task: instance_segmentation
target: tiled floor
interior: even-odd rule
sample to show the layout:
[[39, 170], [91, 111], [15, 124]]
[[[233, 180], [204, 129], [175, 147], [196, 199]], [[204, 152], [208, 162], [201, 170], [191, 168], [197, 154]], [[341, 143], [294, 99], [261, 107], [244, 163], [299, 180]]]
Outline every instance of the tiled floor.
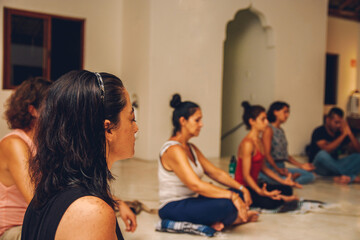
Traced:
[[[313, 239], [326, 240], [333, 239], [360, 240], [360, 185], [356, 185], [342, 186], [333, 184], [331, 180], [323, 179], [319, 179], [313, 184], [304, 186], [304, 189], [297, 189], [296, 192], [299, 196], [305, 199], [311, 199], [324, 201], [333, 204], [332, 208], [322, 210], [317, 212], [302, 214], [261, 214], [259, 222], [247, 224], [226, 230], [214, 239], [237, 239], [250, 240], [257, 239], [268, 240], [289, 239], [297, 240]], [[120, 161], [114, 164], [112, 171], [116, 178], [112, 185], [113, 191], [116, 195], [125, 200], [139, 200], [152, 208], [157, 208], [158, 202], [157, 161], [146, 161], [135, 159]], [[125, 239], [130, 240], [150, 239], [157, 240], [174, 239], [179, 240], [194, 239], [206, 239], [204, 237], [182, 234], [160, 233], [154, 231], [155, 226], [159, 219], [157, 215], [153, 215], [143, 212], [137, 217], [138, 227], [135, 233], [124, 233]], [[217, 159], [210, 159], [214, 164], [224, 169], [227, 169], [228, 159]], [[124, 224], [120, 223], [121, 229], [124, 229]]]

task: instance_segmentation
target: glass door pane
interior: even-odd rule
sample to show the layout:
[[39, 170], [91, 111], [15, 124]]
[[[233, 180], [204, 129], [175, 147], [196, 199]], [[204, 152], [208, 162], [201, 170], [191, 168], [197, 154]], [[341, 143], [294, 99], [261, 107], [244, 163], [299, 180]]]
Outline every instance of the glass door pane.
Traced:
[[83, 21], [76, 21], [68, 19], [62, 19], [52, 18], [51, 23], [52, 26], [51, 29], [51, 79], [54, 81], [62, 75], [72, 70], [80, 70], [82, 67], [82, 43]]
[[11, 67], [10, 80], [12, 85], [17, 86], [23, 81], [30, 77], [43, 76], [45, 75], [45, 68], [44, 55], [46, 51], [44, 41], [44, 19], [24, 16], [12, 15], [11, 18], [11, 38], [10, 61]]

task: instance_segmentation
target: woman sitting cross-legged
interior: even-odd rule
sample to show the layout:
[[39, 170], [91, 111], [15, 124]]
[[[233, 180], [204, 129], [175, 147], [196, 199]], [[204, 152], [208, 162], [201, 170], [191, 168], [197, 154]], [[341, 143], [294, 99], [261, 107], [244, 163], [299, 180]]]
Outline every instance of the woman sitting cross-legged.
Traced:
[[[273, 103], [272, 103], [267, 113], [268, 120], [270, 123], [264, 132], [262, 138], [265, 150], [265, 154], [267, 162], [267, 166], [271, 169], [279, 174], [282, 178], [286, 178], [289, 172], [290, 174], [291, 172], [293, 180], [300, 184], [305, 184], [313, 182], [315, 179], [315, 175], [311, 172], [316, 168], [310, 163], [301, 163], [295, 160], [292, 156], [288, 154], [287, 145], [287, 141], [284, 130], [281, 127], [287, 120], [289, 116], [289, 106], [287, 103], [278, 101]], [[259, 178], [263, 181], [274, 184], [278, 184], [278, 183], [264, 174], [260, 173]], [[285, 168], [285, 162], [287, 161], [299, 168]]]
[[[235, 179], [240, 183], [248, 187], [253, 201], [252, 207], [257, 207], [267, 209], [275, 209], [284, 204], [284, 202], [296, 200], [299, 199], [293, 195], [292, 186], [302, 187], [300, 185], [292, 181], [291, 174], [285, 179], [283, 179], [270, 169], [266, 165], [264, 161], [264, 148], [260, 137], [262, 132], [266, 129], [268, 122], [264, 107], [258, 105], [252, 106], [247, 102], [243, 102], [244, 111], [243, 120], [250, 132], [245, 137], [240, 144], [238, 150], [238, 161], [235, 174]], [[258, 183], [258, 176], [260, 171], [280, 183], [278, 185], [262, 184], [264, 185]]]
[[20, 239], [23, 219], [26, 209], [33, 196], [34, 187], [30, 182], [30, 177], [28, 173], [28, 165], [30, 157], [36, 153], [33, 142], [33, 138], [40, 105], [47, 92], [51, 82], [41, 78], [31, 78], [21, 83], [7, 100], [5, 116], [8, 124], [12, 131], [1, 139], [0, 144], [0, 240], [16, 240]]
[[[199, 135], [202, 125], [202, 113], [200, 108], [197, 104], [188, 101], [182, 102], [179, 94], [174, 94], [170, 104], [174, 108], [172, 122], [174, 127], [173, 134], [167, 142], [161, 147], [158, 172], [159, 182], [160, 208], [159, 213], [160, 219], [167, 219], [175, 221], [183, 221], [211, 226], [218, 231], [222, 230], [224, 227], [257, 220], [259, 213], [248, 210], [248, 206], [252, 203], [249, 191], [243, 186], [230, 177], [227, 173], [213, 165], [200, 151], [194, 144], [189, 143], [190, 139]], [[234, 190], [225, 189], [206, 182], [201, 179], [205, 173], [208, 177]]]

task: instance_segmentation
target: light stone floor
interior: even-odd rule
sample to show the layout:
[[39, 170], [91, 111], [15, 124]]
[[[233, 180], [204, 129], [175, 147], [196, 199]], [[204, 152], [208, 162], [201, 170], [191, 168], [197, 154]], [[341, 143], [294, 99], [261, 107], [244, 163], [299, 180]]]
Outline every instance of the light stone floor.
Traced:
[[[360, 240], [360, 185], [354, 185], [344, 186], [333, 184], [331, 180], [320, 178], [313, 184], [307, 185], [302, 189], [296, 189], [296, 194], [305, 199], [318, 200], [333, 204], [331, 208], [321, 210], [304, 214], [261, 214], [258, 222], [247, 224], [226, 230], [213, 239], [233, 239], [252, 240], [256, 239], [269, 240], [289, 239], [294, 240], [317, 239], [321, 240], [337, 239], [356, 240]], [[116, 178], [112, 183], [112, 189], [114, 194], [124, 200], [139, 200], [152, 208], [157, 208], [158, 200], [157, 161], [145, 161], [137, 159], [130, 159], [119, 161], [113, 165], [112, 171]], [[158, 215], [152, 215], [142, 211], [137, 217], [138, 227], [135, 233], [128, 233], [123, 230], [123, 233], [126, 240], [163, 240], [172, 239], [176, 240], [197, 239], [205, 239], [206, 237], [197, 236], [185, 234], [161, 233], [154, 230], [155, 226], [159, 219]], [[224, 159], [216, 158], [210, 160], [216, 165], [226, 170], [230, 159]], [[125, 229], [123, 224], [119, 218], [120, 229]]]

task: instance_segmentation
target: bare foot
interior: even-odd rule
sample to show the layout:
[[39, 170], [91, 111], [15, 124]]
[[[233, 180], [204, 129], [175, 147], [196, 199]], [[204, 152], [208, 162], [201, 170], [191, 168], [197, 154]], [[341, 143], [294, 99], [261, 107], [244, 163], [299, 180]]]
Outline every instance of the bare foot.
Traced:
[[259, 216], [259, 212], [255, 211], [249, 211], [247, 212], [248, 216], [247, 222], [243, 222], [239, 216], [234, 222], [233, 225], [246, 224], [244, 223], [255, 222], [258, 220]]
[[336, 183], [345, 185], [350, 183], [351, 182], [351, 178], [349, 176], [343, 175], [341, 176], [337, 176], [333, 178], [334, 182]]
[[295, 200], [299, 200], [299, 199], [296, 195], [288, 196], [284, 195], [280, 195], [281, 199], [285, 201], [286, 202], [290, 202]]
[[360, 183], [360, 176], [356, 177], [353, 181], [353, 183]]
[[256, 222], [258, 220], [259, 216], [259, 212], [255, 211], [248, 211], [248, 222]]
[[217, 231], [221, 231], [224, 227], [224, 224], [220, 222], [217, 222], [212, 225], [210, 226]]

